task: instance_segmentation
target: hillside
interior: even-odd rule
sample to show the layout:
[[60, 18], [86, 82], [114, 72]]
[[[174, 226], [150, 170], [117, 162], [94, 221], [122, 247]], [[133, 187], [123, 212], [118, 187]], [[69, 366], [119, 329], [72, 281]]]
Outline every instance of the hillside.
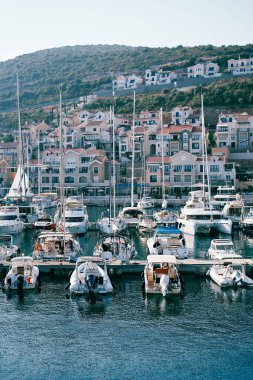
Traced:
[[162, 65], [173, 69], [186, 67], [194, 64], [202, 59], [204, 60], [211, 59], [220, 65], [221, 71], [225, 71], [227, 66], [227, 60], [231, 58], [237, 58], [239, 54], [246, 57], [253, 53], [253, 45], [239, 46], [216, 47], [211, 45], [204, 46], [188, 47], [179, 46], [174, 48], [161, 48], [133, 47], [117, 45], [88, 45], [86, 46], [70, 46], [39, 51], [31, 54], [26, 54], [4, 62], [0, 62], [0, 112], [15, 110], [16, 106], [16, 72], [19, 71], [21, 108], [37, 107], [42, 104], [58, 102], [59, 85], [62, 83], [63, 99], [73, 99], [88, 94], [104, 85], [110, 85], [112, 77], [120, 73], [129, 73], [133, 72], [143, 74], [146, 68]]

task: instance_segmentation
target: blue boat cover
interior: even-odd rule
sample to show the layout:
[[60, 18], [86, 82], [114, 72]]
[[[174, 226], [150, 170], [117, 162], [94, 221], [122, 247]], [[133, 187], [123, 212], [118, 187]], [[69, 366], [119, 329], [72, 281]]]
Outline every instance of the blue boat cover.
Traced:
[[161, 226], [156, 229], [156, 234], [169, 234], [167, 235], [171, 234], [175, 235], [176, 234], [182, 234], [182, 232], [177, 228], [173, 226]]

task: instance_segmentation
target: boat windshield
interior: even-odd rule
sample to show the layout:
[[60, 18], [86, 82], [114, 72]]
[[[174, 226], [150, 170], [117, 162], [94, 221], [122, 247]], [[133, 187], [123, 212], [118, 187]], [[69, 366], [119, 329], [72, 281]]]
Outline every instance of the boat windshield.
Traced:
[[17, 219], [17, 215], [3, 215], [1, 216], [0, 217], [0, 221], [7, 220], [16, 220]]
[[74, 222], [83, 222], [84, 218], [82, 217], [65, 217], [65, 222], [71, 222], [69, 223]]

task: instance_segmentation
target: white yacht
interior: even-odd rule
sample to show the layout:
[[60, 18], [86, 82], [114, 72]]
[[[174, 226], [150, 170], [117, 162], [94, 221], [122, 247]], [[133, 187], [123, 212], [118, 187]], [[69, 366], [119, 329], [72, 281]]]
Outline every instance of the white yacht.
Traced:
[[125, 221], [127, 227], [132, 228], [130, 227], [135, 227], [139, 224], [141, 217], [146, 214], [144, 210], [142, 210], [137, 207], [133, 206], [128, 206], [130, 207], [124, 207], [123, 210], [120, 211], [119, 216], [121, 218]]
[[12, 235], [0, 235], [0, 260], [10, 261], [13, 258], [21, 255], [21, 253], [19, 247], [13, 243], [13, 239]]
[[232, 241], [228, 239], [215, 239], [211, 241], [211, 243], [210, 247], [208, 251], [208, 256], [212, 259], [217, 259], [221, 260], [226, 259], [241, 259], [242, 257], [241, 255], [236, 253], [234, 245]]
[[224, 207], [227, 202], [234, 201], [236, 200], [236, 191], [235, 186], [229, 186], [225, 185], [227, 186], [219, 186], [217, 190], [217, 194], [215, 195], [214, 196], [214, 204], [218, 205], [222, 208]]
[[39, 283], [39, 271], [38, 267], [34, 263], [32, 257], [24, 256], [20, 257], [12, 258], [10, 268], [4, 280], [4, 286], [6, 290], [25, 290], [34, 289]]
[[163, 226], [162, 227], [158, 227], [155, 231], [154, 235], [147, 240], [147, 244], [148, 250], [150, 255], [173, 255], [179, 259], [183, 259], [188, 258], [189, 254], [188, 250], [185, 246], [185, 241], [182, 232], [175, 227]]
[[34, 224], [35, 229], [40, 230], [51, 230], [55, 228], [55, 223], [54, 225], [52, 217], [51, 215], [46, 213], [44, 211], [40, 213], [37, 220]]
[[20, 218], [19, 212], [19, 208], [15, 205], [11, 205], [9, 206], [1, 206], [0, 209], [0, 234], [14, 234], [19, 233], [23, 230], [24, 226], [23, 222]]
[[242, 264], [230, 264], [226, 265], [220, 264], [215, 264], [217, 265], [213, 265], [207, 273], [207, 275], [210, 275], [211, 279], [222, 288], [225, 288], [234, 286], [238, 286], [253, 287], [253, 280], [247, 276], [246, 277], [245, 270], [245, 266]]
[[33, 257], [34, 259], [51, 260], [62, 260], [66, 261], [75, 262], [77, 258], [81, 253], [81, 248], [79, 242], [74, 238], [72, 234], [61, 232], [44, 231], [40, 233], [34, 246]]
[[42, 210], [50, 208], [53, 208], [57, 206], [57, 198], [58, 198], [56, 193], [39, 193], [41, 194], [37, 194], [32, 197], [31, 205], [37, 206], [38, 208]]
[[178, 215], [174, 212], [170, 210], [166, 209], [161, 209], [161, 210], [154, 212], [154, 218], [159, 225], [175, 226], [177, 223], [177, 221]]
[[153, 231], [156, 228], [157, 224], [153, 217], [149, 215], [145, 215], [141, 217], [139, 223], [136, 227], [139, 231], [140, 232], [148, 233]]
[[240, 220], [240, 226], [244, 232], [249, 234], [253, 234], [253, 206], [245, 206], [243, 209], [242, 214]]
[[86, 261], [81, 257], [76, 261], [76, 266], [70, 278], [70, 292], [73, 294], [87, 294], [92, 293], [94, 294], [105, 295], [113, 291], [113, 287], [107, 272], [106, 262], [103, 269], [98, 265], [94, 262], [90, 261]]
[[229, 220], [230, 218], [232, 222], [235, 227], [239, 226], [240, 221], [242, 212], [244, 205], [244, 203], [239, 194], [236, 194], [236, 200], [227, 202], [224, 207], [222, 213], [223, 211], [224, 216], [226, 216]]
[[180, 295], [182, 291], [180, 278], [178, 270], [177, 260], [175, 256], [169, 255], [149, 255], [147, 258], [147, 263], [144, 269], [144, 289], [146, 294], [160, 294], [164, 297], [168, 295]]
[[125, 236], [112, 234], [104, 237], [99, 240], [96, 245], [94, 249], [93, 255], [101, 258], [108, 261], [118, 260], [121, 262], [128, 262], [131, 258], [135, 258], [137, 256], [137, 252], [135, 248], [134, 244], [132, 240]]
[[119, 216], [119, 217], [106, 216], [105, 213], [102, 213], [101, 218], [98, 220], [97, 225], [97, 226], [101, 233], [108, 234], [119, 233], [126, 229], [126, 224], [125, 219]]
[[153, 198], [146, 196], [144, 197], [142, 197], [137, 204], [137, 207], [141, 209], [147, 209], [154, 208], [155, 206], [155, 200]]
[[[83, 199], [77, 196], [73, 196], [67, 198], [64, 205], [63, 212], [61, 218], [58, 213], [58, 220], [56, 223], [57, 230], [62, 231], [65, 229], [65, 232], [73, 234], [78, 234], [78, 235], [86, 233], [89, 227], [89, 222], [88, 218], [87, 207], [83, 203]], [[56, 219], [57, 221], [57, 216]]]

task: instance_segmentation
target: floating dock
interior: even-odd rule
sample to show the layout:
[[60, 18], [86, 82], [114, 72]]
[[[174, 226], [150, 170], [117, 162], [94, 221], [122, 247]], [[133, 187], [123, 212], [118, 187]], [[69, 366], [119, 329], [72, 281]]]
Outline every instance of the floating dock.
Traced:
[[[188, 258], [190, 259], [178, 260], [179, 270], [182, 274], [187, 273], [201, 276], [205, 276], [208, 270], [212, 265], [225, 263], [242, 264], [246, 265], [246, 272], [253, 278], [253, 259], [219, 260]], [[47, 275], [55, 277], [67, 277], [75, 269], [75, 263], [71, 263], [66, 261], [49, 261], [35, 260], [34, 262], [39, 268], [41, 275]], [[107, 263], [108, 273], [113, 276], [130, 275], [139, 275], [144, 271], [144, 267], [147, 262], [146, 260], [131, 260], [127, 263], [122, 263], [116, 260]], [[0, 261], [0, 273], [3, 277], [10, 266], [10, 262], [6, 261]], [[103, 267], [104, 263], [99, 257], [87, 256], [81, 256], [87, 261], [95, 262]]]

